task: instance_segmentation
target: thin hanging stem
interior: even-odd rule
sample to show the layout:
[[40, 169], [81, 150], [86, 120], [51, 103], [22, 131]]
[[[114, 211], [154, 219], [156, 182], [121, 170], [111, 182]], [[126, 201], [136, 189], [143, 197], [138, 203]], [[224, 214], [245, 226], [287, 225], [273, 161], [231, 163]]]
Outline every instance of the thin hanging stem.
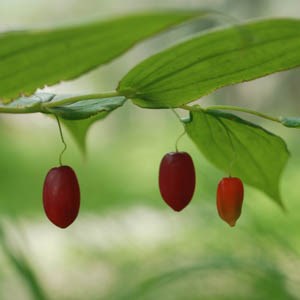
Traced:
[[176, 152], [180, 152], [178, 150], [178, 143], [180, 139], [181, 139], [184, 134], [186, 134], [186, 131], [184, 130], [177, 139], [175, 143], [175, 148]]
[[55, 117], [57, 121], [59, 129], [61, 140], [64, 145], [64, 147], [59, 156], [59, 162], [60, 166], [64, 165], [62, 163], [62, 157], [67, 148], [67, 145], [64, 139], [61, 126], [60, 121], [57, 115], [55, 115]]
[[[179, 136], [176, 140], [175, 145], [175, 151], [178, 152], [179, 152], [178, 149], [178, 143], [179, 141], [186, 132], [185, 129], [184, 130]], [[171, 108], [172, 111], [179, 120], [181, 121], [181, 117], [180, 116], [176, 111], [174, 108]]]
[[179, 120], [181, 120], [181, 117], [180, 116], [174, 108], [171, 108], [172, 111]]

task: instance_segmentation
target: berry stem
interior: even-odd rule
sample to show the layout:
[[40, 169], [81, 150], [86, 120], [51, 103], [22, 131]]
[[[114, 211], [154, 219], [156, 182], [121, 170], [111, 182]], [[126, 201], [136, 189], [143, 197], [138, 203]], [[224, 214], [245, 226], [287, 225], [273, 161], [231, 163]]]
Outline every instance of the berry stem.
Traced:
[[178, 150], [178, 143], [180, 139], [181, 139], [184, 134], [186, 134], [186, 133], [185, 129], [179, 136], [176, 140], [175, 144], [175, 148], [176, 152], [180, 152]]
[[182, 118], [180, 116], [174, 108], [171, 108], [172, 111], [176, 117], [180, 120]]
[[59, 162], [60, 166], [64, 165], [62, 163], [62, 156], [65, 151], [66, 151], [67, 147], [67, 145], [64, 139], [63, 135], [60, 121], [57, 115], [55, 115], [55, 117], [57, 121], [59, 129], [61, 140], [64, 145], [64, 147], [59, 156]]
[[[178, 152], [179, 152], [178, 149], [178, 143], [182, 136], [186, 133], [185, 128], [184, 130], [179, 136], [176, 140], [175, 145], [175, 151]], [[171, 108], [172, 111], [179, 120], [181, 120], [181, 118], [179, 114], [178, 114], [174, 108]]]

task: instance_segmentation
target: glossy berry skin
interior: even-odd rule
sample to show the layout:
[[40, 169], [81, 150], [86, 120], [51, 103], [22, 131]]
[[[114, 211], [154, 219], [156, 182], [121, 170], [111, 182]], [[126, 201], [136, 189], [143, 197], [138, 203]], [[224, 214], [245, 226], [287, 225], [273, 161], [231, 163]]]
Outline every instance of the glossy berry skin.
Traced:
[[219, 182], [217, 192], [217, 208], [219, 216], [232, 227], [235, 226], [236, 221], [240, 217], [242, 208], [244, 192], [243, 183], [239, 178], [233, 177], [227, 177], [229, 178], [224, 178]]
[[71, 167], [67, 166], [59, 166], [51, 169], [48, 173], [46, 177], [44, 182], [43, 193], [43, 204], [45, 212], [48, 218], [52, 223], [61, 228], [65, 228], [72, 224], [76, 218], [78, 214], [80, 205], [80, 190], [77, 178], [75, 173]]
[[188, 153], [184, 152], [172, 152], [166, 154], [163, 158], [160, 164], [159, 175], [159, 187], [161, 195], [164, 200], [172, 209], [176, 211], [180, 211], [188, 205], [192, 198], [194, 193], [195, 187], [195, 170], [193, 162], [191, 157]]

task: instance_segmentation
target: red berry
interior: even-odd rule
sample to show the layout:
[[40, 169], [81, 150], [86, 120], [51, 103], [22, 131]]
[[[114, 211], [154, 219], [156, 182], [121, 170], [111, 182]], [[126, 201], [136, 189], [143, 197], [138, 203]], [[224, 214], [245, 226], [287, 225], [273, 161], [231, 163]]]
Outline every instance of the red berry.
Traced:
[[232, 177], [227, 177], [229, 178], [224, 178], [219, 182], [217, 192], [217, 208], [219, 216], [226, 222], [231, 226], [235, 226], [236, 221], [240, 217], [243, 201], [243, 196], [244, 192], [243, 185], [242, 181], [238, 178]]
[[43, 193], [43, 204], [45, 212], [49, 220], [54, 224], [59, 227], [64, 228], [68, 227], [76, 218], [78, 214], [80, 205], [80, 191], [78, 181], [75, 173], [71, 167], [67, 166], [59, 166], [61, 167], [52, 168], [48, 173], [46, 177], [44, 182]]
[[195, 170], [193, 162], [191, 157], [188, 153], [184, 152], [172, 152], [166, 154], [163, 158], [160, 164], [159, 177], [159, 186], [161, 195], [164, 200], [170, 207], [176, 211], [180, 211], [188, 205], [192, 198], [194, 193], [195, 187]]

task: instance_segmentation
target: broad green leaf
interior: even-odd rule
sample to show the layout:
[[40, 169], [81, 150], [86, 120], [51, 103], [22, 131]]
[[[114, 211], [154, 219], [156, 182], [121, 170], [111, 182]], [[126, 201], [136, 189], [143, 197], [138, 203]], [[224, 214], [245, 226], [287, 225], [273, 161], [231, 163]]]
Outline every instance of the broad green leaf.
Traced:
[[256, 125], [242, 119], [234, 115], [217, 111], [198, 111], [191, 113], [190, 120], [184, 122], [187, 133], [207, 159], [218, 168], [224, 171], [226, 176], [230, 174], [240, 178], [246, 183], [261, 190], [275, 200], [278, 204], [282, 205], [279, 189], [279, 179], [288, 159], [289, 155], [285, 142], [279, 137]]
[[[84, 155], [86, 151], [86, 136], [88, 131], [92, 124], [99, 120], [104, 118], [111, 112], [117, 108], [123, 105], [126, 100], [126, 97], [114, 97], [110, 98], [98, 99], [80, 101], [69, 105], [61, 106], [48, 109], [48, 111], [56, 115], [60, 118], [62, 122], [72, 135]], [[62, 95], [53, 99], [54, 102], [63, 99]], [[71, 97], [69, 96], [63, 96], [66, 97]]]
[[132, 69], [121, 81], [118, 88], [119, 92], [130, 91], [134, 103], [143, 107], [156, 108], [177, 107], [197, 99], [221, 87], [254, 79], [276, 72], [300, 66], [300, 20], [294, 19], [270, 19], [243, 24], [238, 27], [233, 27], [207, 33], [172, 47], [149, 58]]
[[61, 81], [72, 79], [99, 66], [108, 62], [122, 54], [136, 43], [148, 37], [200, 15], [204, 12], [191, 12], [167, 11], [165, 12], [152, 12], [121, 17], [113, 20], [97, 22], [72, 27], [47, 30], [9, 32], [0, 35], [0, 99], [8, 101], [22, 94], [32, 94], [37, 88], [41, 88], [47, 85], [52, 85]]
[[284, 126], [294, 128], [299, 128], [300, 126], [300, 117], [282, 117], [281, 116], [280, 121]]

